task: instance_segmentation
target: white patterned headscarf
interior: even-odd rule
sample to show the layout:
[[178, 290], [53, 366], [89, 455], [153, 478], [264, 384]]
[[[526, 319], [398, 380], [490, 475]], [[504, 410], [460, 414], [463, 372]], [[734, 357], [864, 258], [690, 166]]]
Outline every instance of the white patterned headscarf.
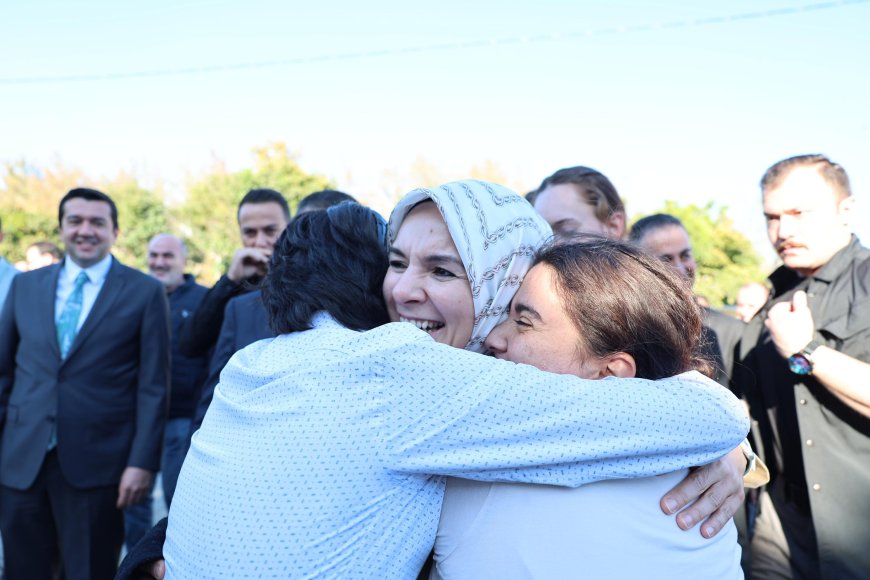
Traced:
[[531, 264], [536, 250], [552, 236], [551, 228], [535, 211], [525, 199], [504, 186], [477, 180], [461, 180], [430, 189], [422, 188], [414, 190], [403, 197], [392, 212], [389, 223], [390, 242], [394, 241], [403, 221], [411, 209], [420, 202], [431, 198], [439, 209], [465, 268], [472, 292], [475, 319], [471, 338], [465, 349], [484, 353], [484, 342], [490, 332], [507, 317], [509, 305]]

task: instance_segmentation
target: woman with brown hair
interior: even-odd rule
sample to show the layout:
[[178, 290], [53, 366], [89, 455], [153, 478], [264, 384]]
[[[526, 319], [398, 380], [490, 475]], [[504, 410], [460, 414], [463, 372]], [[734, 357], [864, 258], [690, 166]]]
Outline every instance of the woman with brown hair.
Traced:
[[[720, 534], [710, 540], [680, 531], [657, 507], [657, 499], [687, 475], [684, 468], [662, 476], [599, 482], [575, 489], [512, 483], [491, 483], [454, 479], [448, 481], [436, 545], [436, 577], [451, 578], [633, 578], [646, 577], [741, 578], [740, 553], [735, 526], [730, 521]], [[633, 246], [613, 240], [598, 239], [547, 247], [540, 251], [512, 302], [509, 318], [491, 332], [485, 344], [497, 358], [533, 365], [539, 369], [591, 379], [603, 379], [601, 387], [607, 390], [610, 377], [651, 379], [711, 372], [709, 362], [699, 355], [702, 317], [688, 286], [663, 263]]]

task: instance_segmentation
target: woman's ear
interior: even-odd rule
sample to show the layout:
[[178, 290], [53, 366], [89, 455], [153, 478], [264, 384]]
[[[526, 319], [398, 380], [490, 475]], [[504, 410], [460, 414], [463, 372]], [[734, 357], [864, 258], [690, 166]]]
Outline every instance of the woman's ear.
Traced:
[[611, 238], [616, 239], [622, 239], [625, 233], [626, 225], [626, 216], [624, 212], [618, 211], [614, 211], [608, 218], [605, 226], [608, 231]]
[[613, 376], [619, 378], [632, 378], [636, 376], [636, 364], [632, 355], [624, 352], [619, 352], [607, 356], [602, 359], [602, 364], [599, 368], [599, 378], [603, 378], [609, 376]]

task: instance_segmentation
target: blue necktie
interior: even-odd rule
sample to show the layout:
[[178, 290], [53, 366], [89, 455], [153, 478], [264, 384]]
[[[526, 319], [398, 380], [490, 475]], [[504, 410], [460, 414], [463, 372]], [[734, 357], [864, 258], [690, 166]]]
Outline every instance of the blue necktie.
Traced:
[[75, 287], [66, 302], [57, 323], [57, 335], [62, 359], [65, 359], [74, 341], [82, 308], [83, 296], [83, 286], [88, 280], [86, 273], [82, 270], [74, 281]]

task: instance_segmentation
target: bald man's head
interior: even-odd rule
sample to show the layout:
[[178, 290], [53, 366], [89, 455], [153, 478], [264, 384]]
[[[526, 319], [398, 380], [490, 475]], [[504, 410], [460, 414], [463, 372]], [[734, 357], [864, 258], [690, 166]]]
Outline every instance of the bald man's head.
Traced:
[[148, 248], [147, 266], [150, 275], [162, 282], [166, 288], [167, 292], [172, 292], [184, 283], [184, 271], [186, 267], [187, 251], [185, 244], [176, 236], [169, 234], [158, 234], [151, 239]]

